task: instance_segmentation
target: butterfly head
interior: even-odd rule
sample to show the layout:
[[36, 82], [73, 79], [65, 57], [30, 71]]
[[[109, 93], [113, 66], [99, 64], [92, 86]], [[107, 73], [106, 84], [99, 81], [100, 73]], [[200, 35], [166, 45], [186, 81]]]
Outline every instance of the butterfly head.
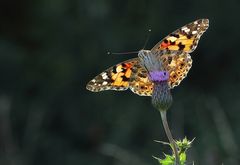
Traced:
[[149, 50], [145, 50], [143, 49], [138, 52], [138, 56], [146, 56], [151, 55], [151, 51]]

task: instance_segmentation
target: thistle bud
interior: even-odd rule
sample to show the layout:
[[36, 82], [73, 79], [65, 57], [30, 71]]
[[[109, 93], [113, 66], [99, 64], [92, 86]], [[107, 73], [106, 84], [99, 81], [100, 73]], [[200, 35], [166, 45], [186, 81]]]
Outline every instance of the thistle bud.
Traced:
[[160, 111], [164, 111], [168, 110], [172, 103], [172, 96], [169, 88], [168, 83], [167, 81], [154, 81], [154, 84], [152, 96], [152, 102], [153, 106], [159, 110]]

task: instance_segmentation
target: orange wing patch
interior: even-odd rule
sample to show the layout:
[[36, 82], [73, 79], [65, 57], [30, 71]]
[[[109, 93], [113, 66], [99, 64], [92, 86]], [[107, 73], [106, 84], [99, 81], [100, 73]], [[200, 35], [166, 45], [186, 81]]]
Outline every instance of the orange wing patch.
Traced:
[[171, 50], [182, 50], [188, 52], [191, 48], [192, 44], [193, 46], [194, 38], [188, 38], [184, 35], [179, 35], [181, 34], [175, 36], [178, 36], [176, 37], [171, 36], [168, 38], [163, 40], [163, 42], [159, 45], [159, 49], [162, 50], [166, 49]]
[[117, 65], [112, 68], [111, 77], [112, 83], [111, 85], [115, 86], [124, 87], [128, 87], [129, 83], [128, 81], [129, 81], [132, 71], [131, 70], [133, 66], [133, 62], [124, 62], [122, 63]]

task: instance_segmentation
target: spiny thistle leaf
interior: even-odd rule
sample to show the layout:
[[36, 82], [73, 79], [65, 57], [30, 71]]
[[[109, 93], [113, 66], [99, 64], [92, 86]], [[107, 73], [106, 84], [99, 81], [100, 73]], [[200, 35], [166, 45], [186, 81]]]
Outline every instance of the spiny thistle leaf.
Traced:
[[[174, 165], [175, 163], [175, 157], [172, 155], [163, 154], [165, 155], [165, 158], [163, 159], [159, 159], [161, 158], [153, 157], [162, 165]], [[186, 155], [187, 154], [184, 153], [180, 154], [180, 161], [181, 165], [185, 165], [186, 161]]]
[[[186, 153], [187, 149], [189, 149], [190, 148], [192, 143], [195, 140], [189, 141], [186, 137], [182, 140], [176, 141], [177, 146], [179, 150], [180, 162], [181, 165], [185, 165], [186, 163], [187, 157]], [[160, 165], [174, 165], [175, 163], [175, 158], [174, 154], [172, 155], [170, 155], [163, 153], [165, 157], [164, 159], [161, 159], [153, 156], [153, 158], [154, 158], [158, 161]], [[168, 145], [172, 148], [170, 144], [166, 142], [158, 141], [155, 140], [155, 142], [161, 143], [165, 145], [167, 144]]]
[[162, 159], [155, 157], [154, 158], [158, 160], [158, 162], [162, 165], [173, 165], [175, 161], [175, 158], [174, 157], [169, 155], [165, 155], [165, 157], [166, 158]]

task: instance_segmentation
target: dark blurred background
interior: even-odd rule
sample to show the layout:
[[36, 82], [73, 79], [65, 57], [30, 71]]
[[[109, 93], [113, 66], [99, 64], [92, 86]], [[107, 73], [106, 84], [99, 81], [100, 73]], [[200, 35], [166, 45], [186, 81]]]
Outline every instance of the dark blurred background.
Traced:
[[146, 48], [150, 49], [161, 39], [174, 30], [190, 22], [200, 18], [210, 18], [210, 27], [201, 39], [197, 49], [192, 54], [193, 66], [188, 75], [179, 86], [172, 91], [174, 102], [168, 113], [169, 122], [173, 135], [177, 140], [186, 137], [190, 139], [196, 138], [192, 147], [188, 152], [188, 162], [197, 164], [212, 165], [224, 164], [233, 165], [240, 163], [239, 153], [240, 125], [240, 56], [239, 51], [240, 23], [239, 19], [240, 1], [236, 0], [203, 0], [199, 1], [187, 0], [176, 1], [144, 0], [124, 0], [120, 1], [100, 0], [32, 0], [1, 0], [0, 5], [0, 72], [1, 76], [0, 87], [0, 165], [74, 165], [158, 165], [157, 161], [151, 156], [163, 157], [163, 152], [170, 153], [169, 147], [154, 142], [153, 140], [167, 141], [162, 125], [159, 113], [151, 105], [150, 97], [140, 97], [128, 91], [122, 92], [109, 91], [98, 93], [91, 93], [85, 89], [86, 83], [102, 71], [110, 66], [119, 62], [137, 56], [135, 55], [107, 55], [106, 51], [121, 52], [138, 50], [142, 48], [146, 39], [148, 28], [152, 29], [152, 33]]

